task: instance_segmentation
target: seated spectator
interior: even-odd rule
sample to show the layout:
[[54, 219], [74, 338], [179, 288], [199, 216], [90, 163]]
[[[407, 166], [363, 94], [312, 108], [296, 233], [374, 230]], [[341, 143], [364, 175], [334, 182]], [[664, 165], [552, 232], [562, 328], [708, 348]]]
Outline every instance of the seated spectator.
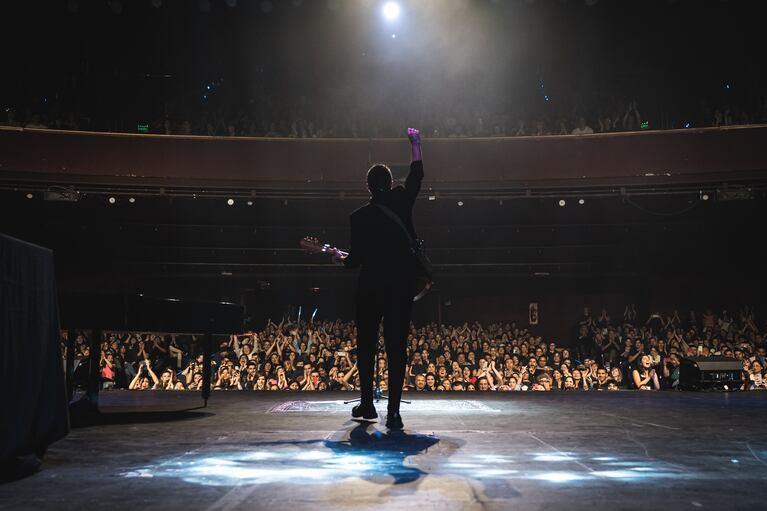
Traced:
[[618, 384], [613, 380], [609, 379], [609, 377], [607, 369], [603, 367], [599, 367], [596, 372], [596, 379], [592, 380], [590, 388], [593, 390], [607, 390], [608, 383]]
[[750, 370], [748, 374], [748, 390], [763, 390], [767, 388], [767, 381], [765, 381], [764, 375], [763, 371], [764, 371], [763, 365], [758, 360], [754, 360], [751, 364]]
[[627, 387], [623, 373], [619, 367], [613, 366], [610, 370], [610, 380], [620, 389], [625, 389], [629, 387]]
[[632, 378], [635, 388], [639, 390], [660, 390], [660, 385], [657, 374], [652, 366], [652, 358], [648, 355], [642, 355], [636, 368], [632, 372]]
[[552, 391], [552, 379], [547, 373], [541, 373], [536, 379], [536, 383], [531, 390], [535, 391]]
[[572, 130], [571, 133], [572, 135], [576, 135], [593, 134], [594, 132], [592, 128], [586, 124], [584, 117], [579, 117], [577, 123], [577, 127]]

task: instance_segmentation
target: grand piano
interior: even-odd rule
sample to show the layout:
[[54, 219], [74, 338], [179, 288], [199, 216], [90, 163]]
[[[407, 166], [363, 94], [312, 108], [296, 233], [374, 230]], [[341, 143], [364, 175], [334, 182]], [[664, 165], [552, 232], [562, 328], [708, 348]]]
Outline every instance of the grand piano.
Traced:
[[242, 333], [244, 308], [236, 304], [224, 302], [205, 302], [153, 297], [142, 294], [120, 295], [76, 294], [62, 294], [59, 298], [59, 306], [62, 328], [69, 330], [66, 366], [68, 396], [72, 399], [73, 389], [72, 377], [74, 361], [74, 330], [91, 330], [88, 381], [86, 393], [82, 401], [93, 410], [98, 410], [98, 395], [100, 384], [100, 343], [103, 331], [126, 331], [203, 335], [203, 381], [202, 396], [206, 405], [211, 393], [211, 354], [213, 350], [212, 340], [214, 335], [226, 335]]

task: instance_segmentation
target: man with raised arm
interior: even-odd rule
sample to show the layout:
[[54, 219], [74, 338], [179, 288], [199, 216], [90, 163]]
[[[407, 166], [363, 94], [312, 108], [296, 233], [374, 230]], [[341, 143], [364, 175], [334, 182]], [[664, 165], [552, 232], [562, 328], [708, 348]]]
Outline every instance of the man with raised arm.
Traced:
[[[373, 165], [367, 172], [367, 183], [371, 196], [370, 202], [356, 210], [350, 216], [351, 226], [350, 249], [347, 257], [338, 260], [347, 268], [360, 268], [356, 300], [356, 314], [358, 357], [358, 367], [361, 383], [361, 403], [352, 409], [352, 418], [370, 421], [377, 420], [373, 390], [374, 357], [377, 347], [379, 324], [384, 321], [384, 336], [389, 367], [389, 396], [386, 426], [390, 429], [403, 429], [399, 408], [405, 373], [407, 332], [409, 328], [417, 263], [409, 240], [402, 228], [403, 223], [412, 239], [417, 238], [412, 221], [412, 209], [424, 177], [419, 133], [418, 129], [408, 128], [407, 132], [411, 147], [411, 159], [410, 170], [404, 185], [392, 188], [392, 175], [389, 168], [382, 164]], [[401, 223], [391, 217], [391, 211], [400, 219]]]

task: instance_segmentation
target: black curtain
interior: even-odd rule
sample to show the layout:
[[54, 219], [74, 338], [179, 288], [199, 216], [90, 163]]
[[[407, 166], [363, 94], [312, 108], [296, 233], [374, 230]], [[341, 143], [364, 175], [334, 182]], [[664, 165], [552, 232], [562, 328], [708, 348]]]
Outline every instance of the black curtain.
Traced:
[[0, 393], [2, 404], [0, 439], [0, 462], [5, 470], [17, 464], [20, 459], [40, 458], [50, 444], [66, 435], [69, 430], [68, 407], [61, 350], [57, 296], [52, 251], [0, 234]]

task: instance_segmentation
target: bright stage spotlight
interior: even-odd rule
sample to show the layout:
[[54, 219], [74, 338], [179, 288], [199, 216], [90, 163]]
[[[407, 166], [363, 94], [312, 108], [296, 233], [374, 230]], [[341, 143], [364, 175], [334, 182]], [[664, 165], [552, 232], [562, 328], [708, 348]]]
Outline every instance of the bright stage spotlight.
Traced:
[[233, 206], [235, 201], [233, 201], [235, 200], [230, 198], [230, 199], [227, 200], [227, 204], [230, 206]]
[[108, 202], [111, 204], [115, 204], [116, 202], [116, 198], [114, 197], [109, 197]]
[[560, 207], [564, 207], [566, 205], [566, 201], [564, 199], [560, 199], [562, 200], [559, 200], [558, 204]]
[[388, 2], [384, 4], [382, 9], [383, 15], [387, 20], [394, 20], [399, 16], [400, 12], [400, 7], [397, 3], [393, 2]]

